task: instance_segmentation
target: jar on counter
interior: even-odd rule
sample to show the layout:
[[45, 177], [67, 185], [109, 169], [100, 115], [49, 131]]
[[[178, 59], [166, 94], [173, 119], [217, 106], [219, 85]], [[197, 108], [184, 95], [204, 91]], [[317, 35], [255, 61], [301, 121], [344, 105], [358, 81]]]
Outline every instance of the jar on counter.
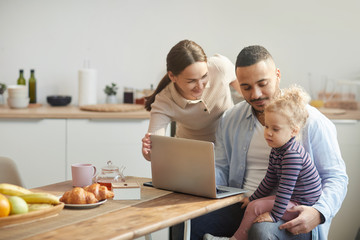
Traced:
[[133, 88], [125, 87], [124, 90], [124, 96], [123, 101], [124, 103], [128, 103], [133, 104], [134, 102], [134, 92]]
[[112, 161], [108, 161], [106, 166], [105, 166], [102, 168], [100, 173], [95, 178], [95, 182], [99, 183], [101, 185], [106, 186], [110, 191], [111, 189], [111, 185], [114, 181], [114, 183], [121, 182], [125, 182], [125, 177], [123, 173], [123, 172], [125, 168], [123, 165], [120, 169], [118, 166], [112, 165]]
[[136, 104], [140, 104], [144, 105], [145, 104], [144, 91], [142, 90], [136, 90], [135, 98], [135, 102]]

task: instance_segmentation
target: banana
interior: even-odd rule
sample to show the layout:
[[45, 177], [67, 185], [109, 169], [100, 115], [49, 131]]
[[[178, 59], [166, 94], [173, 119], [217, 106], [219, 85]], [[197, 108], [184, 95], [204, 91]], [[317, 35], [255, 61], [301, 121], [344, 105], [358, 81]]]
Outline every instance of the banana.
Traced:
[[11, 196], [18, 196], [20, 195], [32, 193], [31, 191], [20, 186], [15, 185], [7, 183], [0, 183], [0, 193]]
[[36, 192], [38, 193], [31, 193], [20, 195], [19, 197], [23, 198], [27, 203], [42, 203], [55, 204], [59, 204], [60, 202], [58, 197], [52, 194], [48, 193]]
[[28, 204], [28, 208], [29, 212], [41, 210], [53, 207], [53, 205], [52, 204], [44, 203], [38, 204], [40, 203], [35, 203], [33, 204]]

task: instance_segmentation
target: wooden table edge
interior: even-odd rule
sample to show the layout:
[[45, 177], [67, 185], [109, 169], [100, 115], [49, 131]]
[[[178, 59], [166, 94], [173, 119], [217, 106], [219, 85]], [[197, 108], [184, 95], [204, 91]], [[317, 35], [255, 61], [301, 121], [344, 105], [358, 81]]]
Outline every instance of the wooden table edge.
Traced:
[[[124, 209], [102, 215], [101, 217], [101, 233], [96, 233], [97, 229], [93, 227], [100, 224], [99, 218], [93, 218], [73, 225], [61, 227], [44, 233], [38, 234], [27, 239], [63, 239], [67, 237], [67, 234], [71, 232], [72, 239], [83, 239], [85, 235], [77, 235], [81, 232], [76, 229], [82, 229], [81, 231], [92, 231], [95, 233], [93, 234], [86, 235], [86, 239], [100, 239], [124, 240], [138, 238], [152, 233], [157, 231], [197, 217], [230, 205], [237, 203], [243, 198], [243, 194], [236, 195], [221, 199], [210, 199], [179, 193], [173, 193], [151, 200], [134, 205]], [[140, 217], [144, 213], [144, 209], [148, 210], [144, 214], [150, 214], [141, 226], [137, 226], [125, 227], [118, 226], [116, 220], [124, 216], [131, 220]], [[187, 211], [180, 214], [174, 214], [175, 210], [171, 210], [170, 216], [166, 217], [160, 217], [160, 219], [152, 222], [150, 218], [156, 215], [161, 215], [160, 209], [162, 204], [168, 205], [167, 207], [171, 209], [179, 205], [186, 205]], [[153, 211], [155, 215], [151, 215]], [[188, 208], [194, 208], [191, 210]]]

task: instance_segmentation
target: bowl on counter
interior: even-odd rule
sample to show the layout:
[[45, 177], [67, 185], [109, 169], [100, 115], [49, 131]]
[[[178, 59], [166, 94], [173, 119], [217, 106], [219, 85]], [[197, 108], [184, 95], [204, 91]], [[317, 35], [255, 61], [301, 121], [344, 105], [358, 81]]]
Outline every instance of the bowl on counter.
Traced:
[[15, 93], [22, 92], [27, 93], [27, 87], [24, 85], [9, 85], [7, 88], [8, 92], [11, 93]]
[[29, 104], [30, 98], [26, 97], [22, 98], [16, 97], [8, 97], [8, 104], [10, 108], [13, 108], [17, 109], [22, 108], [27, 108]]
[[47, 102], [52, 106], [64, 106], [68, 105], [71, 101], [71, 96], [55, 95], [51, 95], [53, 96], [47, 96]]
[[22, 85], [9, 85], [7, 88], [8, 93], [8, 97], [11, 98], [28, 98], [28, 90], [26, 86]]

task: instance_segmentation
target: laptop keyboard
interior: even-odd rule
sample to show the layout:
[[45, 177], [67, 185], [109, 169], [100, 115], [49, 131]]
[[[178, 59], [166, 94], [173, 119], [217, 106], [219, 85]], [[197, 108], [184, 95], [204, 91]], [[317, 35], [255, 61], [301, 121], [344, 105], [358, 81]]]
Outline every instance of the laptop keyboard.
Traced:
[[230, 191], [224, 190], [223, 190], [216, 188], [217, 195], [218, 194], [229, 192]]

